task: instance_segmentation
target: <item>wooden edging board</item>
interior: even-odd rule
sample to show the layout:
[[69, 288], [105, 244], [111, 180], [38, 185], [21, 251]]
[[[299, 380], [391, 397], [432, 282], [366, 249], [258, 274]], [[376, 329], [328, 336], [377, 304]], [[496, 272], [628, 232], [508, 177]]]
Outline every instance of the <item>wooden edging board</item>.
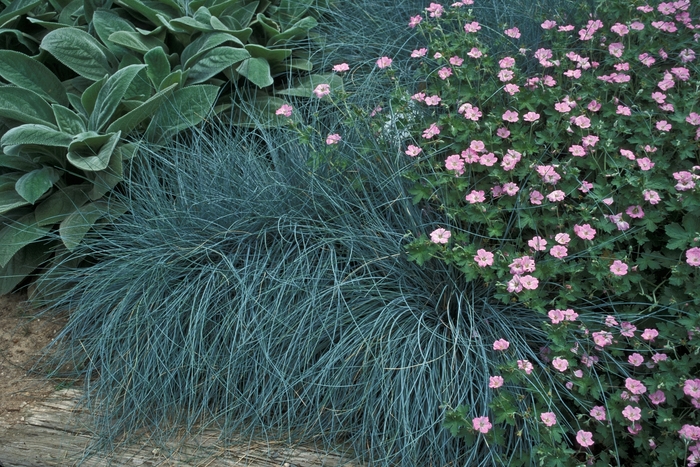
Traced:
[[84, 453], [91, 440], [90, 434], [83, 421], [85, 416], [77, 409], [80, 392], [74, 389], [64, 389], [56, 392], [47, 399], [22, 407], [22, 421], [12, 425], [0, 425], [0, 467], [134, 467], [138, 466], [149, 467], [161, 466], [182, 467], [363, 467], [340, 455], [318, 452], [312, 448], [286, 447], [282, 444], [268, 443], [246, 443], [239, 447], [217, 446], [216, 435], [212, 433], [210, 439], [195, 446], [180, 445], [173, 455], [167, 458], [149, 443], [120, 447], [106, 458], [98, 455], [85, 457]]

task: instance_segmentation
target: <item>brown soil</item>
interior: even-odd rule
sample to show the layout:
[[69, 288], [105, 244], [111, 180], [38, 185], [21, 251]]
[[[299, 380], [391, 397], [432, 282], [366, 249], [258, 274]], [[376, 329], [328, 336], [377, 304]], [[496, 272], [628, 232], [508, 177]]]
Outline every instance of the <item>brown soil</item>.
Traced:
[[56, 382], [50, 382], [44, 377], [29, 371], [46, 345], [58, 334], [64, 323], [59, 320], [49, 321], [34, 318], [32, 310], [24, 303], [26, 296], [22, 294], [0, 296], [0, 425], [12, 425], [23, 420], [21, 409], [26, 405], [43, 399], [56, 389]]

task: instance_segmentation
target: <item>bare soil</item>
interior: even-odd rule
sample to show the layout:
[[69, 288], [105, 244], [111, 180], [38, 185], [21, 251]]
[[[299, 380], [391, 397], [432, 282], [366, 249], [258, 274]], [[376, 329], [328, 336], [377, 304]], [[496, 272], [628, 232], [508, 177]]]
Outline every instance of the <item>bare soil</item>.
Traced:
[[51, 382], [41, 375], [30, 371], [42, 351], [58, 333], [64, 324], [61, 320], [49, 321], [34, 318], [34, 312], [25, 304], [26, 294], [13, 294], [0, 297], [0, 425], [10, 426], [23, 421], [21, 410], [25, 405], [43, 400], [56, 389], [56, 382]]

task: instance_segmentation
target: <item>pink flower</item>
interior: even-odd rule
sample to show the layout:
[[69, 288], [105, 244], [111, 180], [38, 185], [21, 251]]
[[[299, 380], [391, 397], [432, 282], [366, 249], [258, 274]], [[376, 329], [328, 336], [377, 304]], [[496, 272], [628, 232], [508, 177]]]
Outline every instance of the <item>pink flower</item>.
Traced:
[[608, 46], [609, 54], [613, 56], [619, 58], [621, 57], [625, 48], [623, 44], [618, 42], [619, 43], [612, 43]]
[[508, 182], [502, 186], [503, 190], [507, 195], [511, 196], [515, 196], [519, 190], [519, 188], [516, 184], [512, 182]]
[[628, 265], [619, 260], [615, 260], [610, 267], [610, 270], [614, 275], [619, 276], [623, 276], [627, 274], [628, 270]]
[[411, 57], [414, 58], [419, 58], [425, 56], [427, 53], [427, 48], [418, 48], [420, 49], [413, 50], [411, 54]]
[[415, 15], [417, 16], [410, 17], [410, 18], [409, 25], [408, 23], [409, 28], [415, 28], [421, 22], [423, 18], [419, 15]]
[[500, 387], [504, 384], [504, 380], [503, 377], [499, 376], [491, 376], [489, 379], [489, 388], [495, 389]]
[[504, 32], [504, 34], [510, 37], [515, 39], [520, 38], [521, 34], [518, 28], [516, 27], [512, 27], [514, 28], [506, 29]]
[[433, 243], [440, 244], [446, 244], [451, 236], [451, 232], [443, 228], [439, 228], [431, 232], [430, 236]]
[[601, 348], [611, 344], [613, 340], [613, 336], [610, 332], [606, 331], [600, 331], [594, 332], [592, 334], [595, 344]]
[[666, 132], [670, 131], [672, 127], [666, 120], [663, 120], [656, 122], [656, 128], [661, 131]]
[[344, 72], [349, 70], [350, 69], [348, 64], [346, 63], [341, 63], [333, 66], [333, 71], [338, 72]]
[[517, 122], [519, 118], [518, 117], [518, 113], [514, 111], [508, 110], [502, 115], [502, 117], [504, 121], [513, 122]]
[[584, 193], [588, 193], [594, 186], [593, 184], [587, 181], [582, 181], [581, 183], [581, 187], [578, 188], [580, 191]]
[[590, 411], [590, 416], [599, 421], [605, 421], [606, 419], [606, 412], [605, 407], [601, 406], [594, 406]]
[[686, 251], [686, 261], [688, 265], [696, 267], [700, 266], [700, 247], [693, 247]]
[[543, 412], [545, 413], [541, 413], [540, 417], [542, 421], [545, 425], [549, 427], [554, 426], [557, 422], [556, 415], [552, 412]]
[[529, 240], [528, 242], [528, 246], [530, 246], [533, 250], [538, 251], [542, 251], [546, 250], [547, 241], [541, 237], [537, 236], [536, 236]]
[[642, 429], [641, 425], [637, 423], [633, 423], [633, 424], [627, 427], [628, 432], [633, 435], [637, 435], [641, 430]]
[[523, 371], [528, 375], [530, 375], [534, 369], [532, 364], [529, 361], [525, 360], [517, 360], [518, 369], [522, 370]]
[[[474, 256], [474, 259], [477, 263], [479, 267], [484, 267], [492, 265], [494, 260], [494, 253], [490, 252], [483, 249], [479, 249], [476, 256]], [[506, 340], [506, 344], [499, 344], [499, 346], [504, 345], [506, 349], [509, 344]], [[496, 347], [496, 343], [494, 343], [494, 350]], [[500, 340], [503, 341], [503, 339]]]
[[622, 412], [622, 415], [630, 421], [634, 422], [641, 419], [641, 408], [632, 406], [628, 404]]
[[641, 335], [642, 339], [650, 341], [653, 341], [659, 334], [658, 330], [651, 328], [646, 328]]
[[602, 105], [595, 100], [592, 100], [588, 105], [587, 107], [589, 111], [595, 112], [599, 111], [601, 109]]
[[492, 425], [489, 421], [488, 417], [477, 417], [472, 420], [474, 430], [478, 431], [484, 434], [488, 433], [492, 426]]
[[565, 102], [556, 102], [554, 106], [557, 111], [561, 113], [568, 113], [572, 108], [569, 103]]
[[292, 105], [284, 104], [275, 112], [277, 116], [278, 115], [282, 115], [286, 117], [291, 117], [293, 109]]
[[410, 155], [408, 156], [414, 157], [418, 155], [422, 152], [421, 148], [411, 144], [412, 145], [408, 145], [407, 149], [404, 154]]
[[622, 322], [620, 326], [621, 326], [621, 335], [630, 338], [634, 337], [634, 332], [638, 329], [634, 325], [628, 322]]
[[593, 438], [593, 434], [590, 432], [582, 430], [579, 430], [576, 435], [576, 439], [579, 444], [583, 447], [588, 447], [593, 445], [594, 443]]
[[643, 53], [638, 56], [638, 60], [643, 64], [648, 67], [651, 67], [656, 61], [656, 60], [651, 54], [647, 53]]
[[448, 67], [442, 67], [438, 72], [438, 76], [443, 80], [447, 79], [447, 78], [453, 74], [452, 69]]
[[540, 118], [540, 114], [533, 112], [527, 112], [523, 117], [523, 121], [528, 122], [534, 122], [536, 121]]
[[378, 68], [382, 69], [385, 68], [390, 67], [393, 61], [392, 59], [386, 56], [382, 56], [384, 57], [379, 58], [376, 63], [378, 67]]
[[464, 61], [464, 59], [463, 59], [458, 56], [452, 56], [449, 60], [450, 64], [451, 64], [455, 66], [461, 66]]
[[652, 356], [652, 360], [656, 363], [658, 363], [661, 361], [666, 361], [669, 355], [661, 353], [657, 353]]
[[451, 170], [455, 171], [457, 176], [464, 174], [464, 161], [459, 154], [453, 154], [448, 157], [445, 162], [445, 166], [447, 170]]
[[536, 205], [541, 205], [541, 203], [544, 198], [544, 197], [539, 191], [533, 190], [530, 194], [530, 203]]
[[620, 23], [616, 23], [609, 29], [613, 32], [621, 36], [623, 36], [629, 33], [629, 28], [625, 25]]
[[542, 29], [548, 30], [553, 28], [556, 27], [556, 21], [551, 20], [547, 20], [542, 23], [541, 24]]
[[429, 96], [425, 97], [424, 101], [426, 105], [430, 106], [434, 106], [439, 104], [441, 102], [441, 98], [437, 95], [433, 95], [435, 96]]
[[566, 233], [559, 233], [555, 235], [555, 241], [561, 245], [567, 245], [570, 241], [570, 235]]
[[313, 92], [318, 98], [322, 98], [330, 94], [331, 90], [329, 84], [320, 84], [315, 88]]
[[700, 379], [687, 379], [684, 383], [683, 391], [686, 396], [694, 398], [700, 398]]
[[507, 139], [510, 134], [510, 131], [506, 128], [505, 127], [502, 127], [498, 128], [496, 133], [498, 137], [505, 139], [506, 137]]
[[666, 399], [665, 394], [662, 390], [657, 390], [657, 391], [649, 395], [650, 402], [655, 405], [659, 405], [665, 402]]
[[420, 92], [411, 96], [411, 99], [420, 102], [424, 102], [426, 98], [426, 96], [424, 92]]
[[577, 126], [581, 128], [588, 128], [591, 126], [591, 122], [589, 118], [585, 116], [581, 115], [579, 116], [578, 116], [573, 119], [573, 123]]
[[490, 167], [494, 165], [498, 160], [493, 153], [489, 152], [489, 153], [482, 155], [479, 159], [479, 163], [484, 166]]
[[440, 134], [440, 129], [435, 123], [431, 123], [431, 125], [423, 132], [422, 136], [427, 139], [430, 139], [439, 134]]
[[481, 29], [481, 27], [478, 22], [474, 21], [473, 22], [467, 23], [464, 25], [464, 29], [466, 33], [472, 33], [476, 32]]
[[567, 360], [560, 357], [555, 357], [552, 361], [552, 366], [559, 371], [562, 372], [566, 371], [568, 368], [569, 363]]
[[515, 59], [512, 57], [508, 56], [506, 57], [505, 57], [499, 61], [499, 67], [503, 69], [504, 68], [510, 68], [514, 66], [515, 64]]
[[565, 193], [561, 190], [554, 190], [554, 191], [550, 193], [547, 195], [547, 199], [551, 202], [559, 202], [564, 200], [565, 198]]
[[633, 366], [637, 367], [641, 365], [644, 361], [644, 357], [640, 354], [635, 352], [628, 356], [628, 362]]
[[687, 424], [684, 424], [679, 432], [678, 432], [681, 438], [688, 440], [696, 441], [700, 441], [700, 427]]
[[553, 309], [553, 310], [549, 310], [548, 315], [552, 323], [553, 324], [557, 324], [564, 320], [564, 315], [561, 309]]
[[699, 126], [700, 124], [700, 114], [699, 114], [695, 112], [691, 112], [685, 120], [688, 123], [692, 125]]
[[619, 324], [618, 323], [615, 317], [611, 315], [608, 315], [605, 320], [605, 325], [609, 327], [617, 326]]
[[654, 167], [655, 163], [651, 161], [648, 157], [644, 157], [644, 158], [637, 159], [637, 163], [642, 171], [647, 171]]
[[582, 138], [582, 145], [585, 147], [594, 147], [597, 143], [599, 141], [599, 137], [595, 135], [587, 135]]
[[586, 151], [584, 147], [579, 145], [573, 145], [568, 148], [568, 149], [571, 154], [576, 157], [583, 157], [586, 155]]
[[478, 107], [474, 107], [469, 103], [464, 103], [458, 108], [458, 113], [463, 114], [465, 118], [473, 121], [477, 121], [481, 118], [482, 114]]
[[510, 344], [507, 340], [503, 339], [497, 339], [493, 344], [493, 348], [494, 350], [498, 350], [500, 351], [508, 349], [508, 348]]
[[473, 190], [468, 194], [467, 194], [465, 198], [470, 204], [474, 204], [479, 203], [485, 201], [485, 194], [483, 190]]
[[592, 228], [589, 224], [585, 224], [581, 225], [576, 224], [574, 227], [574, 233], [582, 239], [587, 240], [592, 240], [596, 234], [596, 230]]
[[631, 110], [629, 107], [622, 105], [618, 105], [617, 108], [616, 113], [620, 115], [629, 116], [631, 116]]
[[559, 245], [555, 245], [557, 246], [553, 246], [550, 250], [550, 255], [551, 255], [556, 258], [561, 259], [562, 259], [567, 256], [568, 252], [568, 250], [565, 246]]
[[540, 165], [536, 167], [536, 171], [540, 176], [544, 183], [555, 185], [561, 178], [561, 177], [556, 171], [555, 167], [548, 165]]
[[467, 53], [467, 54], [469, 57], [477, 59], [484, 55], [483, 54], [478, 48], [474, 47]]
[[681, 191], [686, 191], [695, 188], [694, 175], [687, 171], [681, 171], [673, 173], [673, 178], [679, 182], [675, 186], [676, 190]]
[[342, 137], [338, 134], [329, 134], [326, 139], [326, 144], [329, 145], [337, 144], [341, 141]]
[[628, 377], [625, 382], [625, 387], [633, 394], [640, 395], [646, 392], [647, 389], [642, 382]]
[[649, 202], [650, 204], [655, 205], [659, 203], [661, 198], [657, 192], [653, 190], [644, 190], [643, 192], [644, 200]]
[[530, 290], [534, 290], [538, 288], [539, 283], [538, 279], [530, 275], [524, 275], [519, 278], [520, 284], [521, 284], [523, 288]]
[[626, 210], [626, 213], [632, 218], [643, 218], [645, 214], [641, 206], [637, 205], [633, 206], [629, 206]]
[[429, 7], [424, 8], [428, 12], [430, 17], [440, 17], [444, 11], [444, 7], [442, 5], [435, 3], [430, 3]]

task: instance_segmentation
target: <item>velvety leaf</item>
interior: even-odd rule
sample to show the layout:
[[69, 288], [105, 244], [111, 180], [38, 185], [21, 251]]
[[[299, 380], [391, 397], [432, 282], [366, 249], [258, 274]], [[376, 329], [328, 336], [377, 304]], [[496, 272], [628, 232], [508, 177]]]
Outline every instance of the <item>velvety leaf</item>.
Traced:
[[180, 86], [183, 82], [183, 78], [186, 77], [187, 73], [183, 73], [182, 70], [176, 70], [171, 73], [163, 79], [159, 86], [159, 91], [164, 90], [174, 85]]
[[105, 76], [113, 74], [113, 68], [110, 64], [110, 52], [88, 33], [76, 27], [68, 27], [49, 32], [43, 39], [40, 47], [47, 51], [63, 64], [80, 75], [92, 80], [99, 80]]
[[155, 37], [145, 36], [137, 32], [118, 31], [109, 36], [109, 41], [122, 46], [128, 49], [133, 50], [139, 53], [144, 54], [153, 48], [160, 47], [167, 50], [166, 44], [162, 41]]
[[5, 24], [23, 15], [32, 10], [41, 3], [41, 0], [13, 0], [0, 14], [0, 24]]
[[135, 32], [136, 30], [132, 23], [116, 14], [114, 11], [101, 9], [94, 13], [92, 23], [96, 33], [100, 38], [103, 44], [113, 52], [117, 58], [121, 58], [124, 54], [129, 53], [128, 49], [114, 43], [109, 40], [110, 35], [118, 31]]
[[166, 98], [170, 96], [178, 84], [173, 84], [168, 87], [158, 92], [138, 107], [130, 111], [110, 124], [106, 131], [107, 133], [120, 132], [124, 134], [128, 134], [142, 122], [153, 115], [163, 103]]
[[[72, 107], [78, 112], [81, 117], [84, 117], [86, 123], [87, 121], [88, 113], [85, 109], [81, 101], [81, 97], [76, 94], [72, 93], [68, 93], [68, 99]], [[94, 101], [93, 104], [94, 106]]]
[[33, 204], [42, 196], [59, 180], [60, 176], [59, 172], [55, 169], [51, 167], [45, 167], [31, 171], [23, 175], [15, 184], [15, 189], [24, 199]]
[[205, 81], [225, 69], [250, 57], [250, 55], [245, 49], [221, 46], [213, 49], [205, 53], [188, 69], [187, 84], [197, 84]]
[[104, 170], [108, 165], [113, 152], [121, 136], [121, 132], [104, 135], [92, 135], [93, 132], [86, 132], [83, 137], [77, 136], [68, 148], [67, 159], [73, 166], [86, 171], [97, 171]]
[[32, 212], [13, 222], [4, 225], [0, 232], [0, 268], [6, 267], [10, 260], [21, 248], [45, 236], [50, 229], [50, 226], [38, 226], [35, 219], [34, 213]]
[[148, 141], [160, 142], [184, 129], [200, 123], [211, 111], [219, 91], [218, 86], [208, 85], [193, 85], [175, 91], [171, 98], [167, 100], [154, 116], [146, 132], [146, 137]]
[[274, 81], [270, 73], [270, 67], [268, 61], [263, 58], [248, 58], [235, 70], [258, 87], [262, 88], [273, 85]]
[[59, 79], [46, 66], [26, 55], [19, 52], [8, 50], [0, 50], [0, 76], [9, 82], [21, 88], [30, 90], [41, 96], [48, 101], [53, 103], [57, 103], [68, 106], [68, 101], [65, 90]]
[[64, 133], [74, 135], [86, 131], [87, 120], [85, 118], [68, 108], [58, 104], [53, 104], [51, 107], [59, 129]]
[[23, 248], [15, 254], [5, 267], [0, 268], [0, 295], [8, 294], [38, 267], [50, 257], [52, 251], [46, 245], [39, 243], [32, 243]]
[[244, 46], [243, 42], [235, 36], [231, 34], [220, 32], [210, 32], [201, 35], [187, 46], [181, 54], [180, 62], [185, 70], [190, 67], [192, 62], [198, 59], [200, 55], [210, 50], [227, 42], [233, 42], [242, 46]]
[[88, 193], [91, 188], [91, 184], [87, 184], [73, 185], [57, 190], [36, 206], [34, 213], [36, 220], [38, 226], [53, 225], [61, 221], [78, 208], [89, 201]]
[[91, 181], [93, 186], [88, 194], [91, 200], [96, 200], [101, 198], [108, 193], [122, 180], [123, 172], [123, 159], [120, 151], [116, 150], [112, 154], [108, 167], [104, 170], [95, 172], [89, 172], [86, 177]]
[[271, 49], [255, 44], [247, 44], [244, 48], [250, 53], [251, 57], [258, 58], [263, 58], [270, 63], [281, 62], [292, 54], [292, 49]]
[[304, 38], [308, 36], [309, 30], [317, 26], [318, 22], [312, 17], [306, 17], [296, 23], [290, 28], [282, 32], [271, 37], [266, 45], [271, 46], [281, 42]]
[[17, 181], [24, 174], [16, 172], [9, 173], [5, 173], [0, 175], [0, 192], [7, 191], [15, 191], [15, 185]]
[[38, 41], [35, 41], [33, 37], [19, 30], [15, 29], [10, 29], [0, 28], [0, 36], [12, 36], [14, 37], [5, 40], [9, 41], [13, 38], [18, 42], [28, 49], [30, 53], [34, 54], [38, 52]]
[[212, 30], [212, 27], [208, 24], [199, 22], [195, 19], [190, 17], [184, 16], [170, 21], [170, 25], [189, 32], [191, 33], [202, 32], [207, 32]]
[[128, 8], [137, 12], [147, 18], [153, 25], [160, 24], [157, 15], [159, 14], [165, 17], [169, 21], [184, 14], [177, 5], [166, 0], [162, 0], [157, 2], [143, 2], [139, 0], [120, 0], [120, 3]]
[[77, 247], [84, 237], [86, 233], [90, 230], [97, 220], [105, 216], [113, 218], [117, 217], [127, 211], [123, 206], [105, 201], [94, 201], [78, 208], [64, 219], [59, 226], [59, 234], [66, 248], [71, 251]]
[[[0, 167], [4, 167], [9, 168], [20, 171], [23, 173], [25, 173], [35, 169], [40, 166], [32, 161], [29, 161], [16, 155], [12, 155], [4, 153], [0, 153]], [[0, 191], [2, 191], [2, 182], [0, 182]], [[0, 180], [7, 175], [0, 175]]]
[[68, 147], [72, 139], [72, 136], [56, 130], [44, 125], [32, 124], [26, 124], [11, 129], [4, 134], [0, 140], [0, 144], [4, 147], [9, 145], [32, 144], [47, 146]]
[[0, 214], [3, 214], [17, 207], [29, 205], [30, 203], [20, 196], [14, 189], [10, 191], [4, 191], [0, 192]]
[[131, 65], [117, 71], [114, 75], [110, 76], [100, 90], [97, 96], [94, 109], [88, 121], [88, 131], [98, 131], [102, 130], [114, 113], [132, 81], [138, 72], [146, 67], [146, 65]]
[[41, 96], [34, 92], [27, 89], [10, 86], [0, 87], [0, 116], [14, 120], [23, 123], [43, 124], [48, 126], [55, 127], [55, 121], [53, 112], [51, 108]]
[[103, 78], [95, 82], [86, 89], [83, 93], [81, 97], [81, 101], [83, 109], [89, 114], [92, 114], [94, 110], [98, 95], [102, 87], [107, 80], [107, 76], [104, 76]]
[[144, 56], [144, 61], [148, 67], [146, 71], [147, 75], [153, 86], [153, 88], [158, 89], [158, 87], [165, 77], [170, 73], [171, 69], [166, 53], [162, 47], [156, 47], [149, 51]]

